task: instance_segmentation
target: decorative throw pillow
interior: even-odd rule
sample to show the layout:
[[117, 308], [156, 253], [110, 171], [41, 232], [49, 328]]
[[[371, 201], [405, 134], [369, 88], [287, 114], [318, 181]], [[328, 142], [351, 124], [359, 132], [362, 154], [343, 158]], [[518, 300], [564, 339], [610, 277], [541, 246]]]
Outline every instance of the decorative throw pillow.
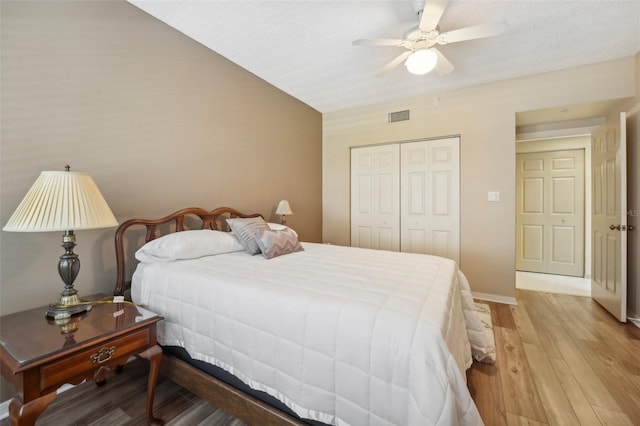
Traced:
[[140, 261], [146, 263], [166, 262], [175, 260], [192, 259], [202, 257], [245, 250], [233, 233], [211, 230], [186, 230], [184, 231], [168, 234], [150, 241], [144, 245], [135, 253], [135, 257]]
[[296, 235], [292, 230], [287, 228], [282, 230], [262, 230], [257, 233], [255, 240], [260, 248], [264, 257], [268, 259], [287, 254], [304, 250]]
[[261, 230], [268, 230], [270, 229], [266, 222], [260, 217], [256, 217], [254, 218], [235, 218], [227, 219], [227, 222], [233, 233], [236, 236], [247, 252], [253, 255], [260, 253], [260, 249], [255, 240], [256, 234]]

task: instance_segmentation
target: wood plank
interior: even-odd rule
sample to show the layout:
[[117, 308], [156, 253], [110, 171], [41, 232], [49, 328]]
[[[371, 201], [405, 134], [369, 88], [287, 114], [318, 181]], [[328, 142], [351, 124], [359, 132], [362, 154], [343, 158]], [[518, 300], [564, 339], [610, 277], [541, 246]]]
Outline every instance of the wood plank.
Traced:
[[576, 310], [575, 298], [562, 297], [562, 295], [551, 293], [540, 293], [547, 303], [553, 307], [557, 317], [562, 325], [573, 337], [585, 340], [596, 342], [597, 340], [592, 331], [595, 321], [591, 316], [581, 316], [582, 308]]
[[566, 363], [574, 377], [579, 377], [581, 387], [590, 404], [620, 412], [620, 407], [584, 356], [581, 351], [573, 342], [571, 338], [563, 328], [559, 327], [551, 331], [555, 337], [556, 341]]
[[219, 424], [215, 421], [228, 421], [233, 420], [233, 417], [203, 400], [199, 400], [188, 410], [184, 411], [171, 420], [171, 422], [164, 426], [180, 425]]
[[[599, 378], [604, 384], [609, 392], [623, 411], [633, 424], [640, 424], [640, 389], [634, 381], [628, 380], [629, 376], [637, 376], [637, 374], [630, 374], [627, 369], [622, 364], [616, 355], [614, 345], [608, 344], [605, 340], [600, 344], [582, 341], [578, 343], [583, 355], [589, 362]], [[638, 355], [634, 357], [638, 362]], [[627, 360], [632, 363], [633, 358]]]
[[544, 423], [548, 422], [547, 417], [534, 380], [531, 380], [532, 372], [524, 353], [523, 348], [516, 330], [502, 327], [494, 327], [494, 333], [496, 337], [496, 346], [499, 363], [498, 367], [504, 396], [504, 403], [506, 411], [521, 416]]
[[509, 426], [546, 426], [548, 423], [542, 423], [508, 412], [507, 411], [506, 415]]
[[540, 339], [532, 322], [527, 311], [527, 309], [524, 304], [510, 307], [513, 318], [521, 340], [524, 343], [540, 344]]
[[503, 426], [508, 424], [506, 419], [505, 412], [502, 387], [499, 370], [495, 364], [491, 365], [475, 361], [467, 373], [467, 381], [469, 389], [483, 421], [486, 425]]
[[97, 420], [93, 422], [89, 423], [89, 426], [105, 426], [122, 425], [127, 423], [131, 421], [131, 419], [121, 408], [117, 408], [109, 412]]
[[627, 329], [639, 329], [633, 325], [621, 323], [611, 317], [606, 320], [597, 322], [596, 332], [598, 337], [598, 343], [594, 344], [596, 347], [600, 342], [601, 346], [606, 346], [606, 353], [613, 357], [628, 374], [638, 376], [640, 375], [640, 341], [628, 338]]
[[611, 410], [602, 407], [594, 406], [594, 409], [602, 425], [628, 426], [634, 426], [634, 424], [623, 412], [615, 410]]
[[573, 376], [565, 361], [561, 359], [550, 359], [554, 370], [575, 413], [581, 425], [596, 425], [600, 424], [598, 417], [583, 392], [578, 382], [577, 378]]
[[517, 293], [518, 300], [521, 302], [516, 308], [524, 307], [531, 322], [531, 325], [534, 329], [540, 343], [545, 349], [549, 358], [562, 359], [562, 354], [558, 348], [554, 336], [548, 331], [558, 326], [559, 319], [546, 303], [540, 303], [542, 300], [536, 292], [518, 290]]
[[516, 330], [516, 325], [512, 315], [510, 305], [494, 303], [490, 304], [492, 312], [492, 320], [494, 327], [498, 327], [512, 329]]
[[[201, 426], [217, 425], [232, 426], [245, 426], [245, 423], [237, 419], [235, 419], [231, 416], [223, 411], [219, 409], [213, 412], [206, 418], [202, 420], [199, 424]], [[195, 423], [181, 423], [185, 426], [190, 426]]]
[[533, 378], [535, 382], [543, 404], [548, 421], [550, 425], [579, 425], [579, 422], [559, 380], [555, 373], [552, 365], [541, 347], [528, 343], [523, 343], [523, 347], [532, 372]]

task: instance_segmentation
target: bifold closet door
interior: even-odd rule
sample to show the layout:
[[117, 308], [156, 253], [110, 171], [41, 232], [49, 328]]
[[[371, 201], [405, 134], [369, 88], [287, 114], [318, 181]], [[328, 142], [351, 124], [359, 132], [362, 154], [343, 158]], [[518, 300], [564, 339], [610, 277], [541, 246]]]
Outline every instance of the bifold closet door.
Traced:
[[438, 255], [459, 262], [460, 242], [460, 196], [459, 137], [351, 148], [351, 246], [358, 247]]
[[399, 195], [400, 183], [399, 144], [376, 146], [351, 149], [351, 245], [355, 247], [400, 251], [400, 202]]
[[405, 252], [431, 254], [449, 258], [459, 262], [460, 240], [459, 224], [460, 220], [460, 183], [459, 160], [459, 137], [454, 137], [425, 141], [402, 143], [401, 148], [401, 251]]

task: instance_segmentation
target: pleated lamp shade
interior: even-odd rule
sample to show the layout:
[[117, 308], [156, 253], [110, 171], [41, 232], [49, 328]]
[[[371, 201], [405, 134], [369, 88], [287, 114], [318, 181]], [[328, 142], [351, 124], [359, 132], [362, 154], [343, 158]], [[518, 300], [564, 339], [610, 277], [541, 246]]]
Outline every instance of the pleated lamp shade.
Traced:
[[21, 232], [37, 232], [79, 230], [115, 227], [118, 223], [90, 174], [80, 172], [62, 171], [43, 171], [32, 186], [3, 229], [4, 231]]
[[293, 212], [288, 201], [289, 200], [281, 200], [278, 205], [275, 213], [281, 215], [291, 215], [294, 213]]

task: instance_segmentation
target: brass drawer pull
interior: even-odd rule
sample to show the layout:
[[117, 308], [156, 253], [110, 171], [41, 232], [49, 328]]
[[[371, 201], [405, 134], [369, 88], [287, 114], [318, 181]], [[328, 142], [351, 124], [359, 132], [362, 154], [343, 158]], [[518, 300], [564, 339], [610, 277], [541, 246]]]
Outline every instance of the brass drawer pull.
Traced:
[[93, 364], [97, 363], [101, 364], [111, 359], [116, 350], [116, 346], [108, 347], [102, 347], [99, 352], [91, 355], [90, 359]]

